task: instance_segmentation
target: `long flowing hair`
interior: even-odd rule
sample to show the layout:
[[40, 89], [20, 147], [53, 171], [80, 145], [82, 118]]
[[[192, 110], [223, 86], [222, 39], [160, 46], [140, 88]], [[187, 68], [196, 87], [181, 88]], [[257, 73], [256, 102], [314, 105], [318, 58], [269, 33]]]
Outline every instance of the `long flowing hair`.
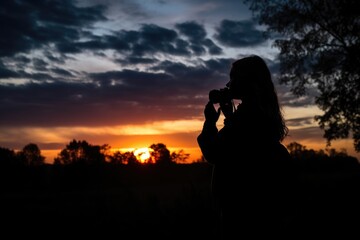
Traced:
[[284, 117], [278, 99], [277, 93], [273, 83], [270, 71], [265, 61], [260, 57], [256, 55], [253, 55], [237, 60], [232, 65], [234, 77], [242, 75], [238, 80], [245, 82], [241, 85], [246, 86], [246, 93], [253, 101], [270, 123], [277, 140], [282, 141], [287, 136], [289, 131], [285, 123]]

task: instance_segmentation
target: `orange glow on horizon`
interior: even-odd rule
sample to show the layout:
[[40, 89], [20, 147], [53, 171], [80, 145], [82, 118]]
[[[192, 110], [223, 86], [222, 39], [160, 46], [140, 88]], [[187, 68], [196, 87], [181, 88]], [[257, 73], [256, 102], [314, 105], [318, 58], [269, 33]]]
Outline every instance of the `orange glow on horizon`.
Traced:
[[[121, 153], [128, 152], [134, 152], [134, 154], [140, 162], [144, 163], [149, 157], [151, 149], [147, 147], [140, 147], [118, 148], [114, 147], [116, 148], [111, 148], [111, 153], [118, 151], [123, 152]], [[182, 150], [186, 153], [190, 154], [189, 158], [187, 159], [186, 163], [196, 162], [201, 159], [202, 155], [199, 146], [189, 147], [171, 147], [167, 143], [167, 147], [170, 152]], [[298, 139], [290, 137], [283, 142], [284, 146], [290, 143], [290, 142], [295, 141], [303, 145], [308, 149], [312, 149], [317, 150], [321, 149], [325, 150], [326, 146], [325, 141], [320, 141], [316, 140], [316, 139], [312, 141], [307, 139]], [[60, 153], [61, 149], [41, 149], [41, 154], [46, 157], [44, 162], [51, 164], [53, 163], [55, 157]], [[350, 138], [345, 140], [339, 140], [334, 142], [330, 148], [335, 148], [338, 150], [348, 147], [352, 143]], [[360, 162], [360, 154], [356, 152], [352, 149], [347, 148], [347, 152], [349, 155], [357, 157]], [[148, 149], [149, 153], [145, 151]]]
[[[196, 139], [202, 128], [203, 119], [193, 119], [191, 120], [165, 121], [142, 125], [107, 126], [101, 127], [71, 127], [37, 128], [28, 127], [20, 128], [7, 128], [0, 132], [0, 139], [7, 139], [11, 142], [17, 142], [21, 138], [23, 145], [14, 150], [19, 150], [28, 143], [33, 142], [39, 145], [42, 155], [46, 157], [45, 162], [51, 164], [53, 163], [54, 159], [67, 144], [73, 139], [80, 140], [84, 140], [93, 145], [99, 145], [108, 144], [110, 147], [110, 155], [115, 151], [126, 152], [131, 152], [138, 151], [134, 154], [140, 162], [145, 162], [149, 159], [147, 154], [144, 149], [149, 149], [150, 144], [164, 143], [170, 152], [176, 152], [182, 149], [186, 154], [190, 154], [186, 162], [187, 164], [201, 160], [202, 155]], [[318, 150], [326, 148], [326, 140], [322, 137], [323, 133], [317, 126], [314, 121], [309, 120], [299, 125], [289, 122], [290, 135], [283, 142], [284, 146], [293, 141], [300, 143], [310, 149]], [[348, 154], [357, 158], [360, 160], [360, 153], [355, 152], [351, 138], [337, 140], [333, 142], [330, 148], [334, 148], [338, 150], [346, 149]], [[285, 108], [287, 118], [296, 120], [302, 116], [310, 116], [316, 113], [317, 108], [303, 108], [294, 109]], [[223, 116], [221, 114], [217, 126], [219, 130], [223, 127]], [[3, 143], [3, 147], [13, 148]], [[14, 139], [6, 137], [14, 135]]]
[[[110, 153], [112, 155], [115, 151], [119, 151], [123, 153], [126, 152], [134, 152], [134, 156], [135, 155], [140, 162], [144, 163], [150, 156], [150, 152], [153, 150], [146, 147], [132, 148], [128, 147], [130, 148], [111, 148]], [[187, 163], [191, 163], [200, 160], [202, 155], [200, 150], [198, 147], [188, 148], [182, 148], [168, 147], [169, 151], [171, 152], [175, 151], [184, 150], [184, 152], [190, 154], [189, 160], [188, 158], [186, 162]], [[58, 156], [62, 149], [41, 149], [41, 154], [46, 157], [45, 158], [45, 163], [52, 164], [53, 164], [54, 160], [54, 158]], [[149, 153], [146, 153], [146, 148]], [[147, 154], [149, 154], [149, 157], [147, 157]], [[136, 154], [135, 151], [136, 151], [138, 152]]]
[[151, 155], [150, 152], [153, 151], [153, 150], [147, 147], [141, 147], [143, 148], [138, 148], [133, 151], [134, 154], [139, 162], [144, 163], [146, 163], [147, 159], [148, 161]]

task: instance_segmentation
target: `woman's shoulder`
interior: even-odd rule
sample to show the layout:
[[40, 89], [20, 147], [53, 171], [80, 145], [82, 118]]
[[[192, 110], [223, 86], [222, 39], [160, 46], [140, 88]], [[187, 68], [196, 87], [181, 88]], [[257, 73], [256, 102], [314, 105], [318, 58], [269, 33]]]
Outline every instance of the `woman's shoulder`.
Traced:
[[264, 147], [271, 155], [273, 158], [280, 159], [289, 160], [291, 157], [289, 152], [285, 146], [279, 141], [272, 140], [274, 141], [270, 141], [266, 144], [267, 146], [268, 147]]

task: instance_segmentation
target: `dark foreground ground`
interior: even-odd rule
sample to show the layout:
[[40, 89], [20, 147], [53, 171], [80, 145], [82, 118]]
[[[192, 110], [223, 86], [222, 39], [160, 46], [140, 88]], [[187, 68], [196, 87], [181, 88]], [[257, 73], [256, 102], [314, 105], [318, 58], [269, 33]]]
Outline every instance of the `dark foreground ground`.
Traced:
[[[152, 166], [134, 168], [123, 166], [81, 167], [56, 168], [50, 166], [34, 169], [2, 169], [1, 176], [0, 215], [0, 229], [2, 234], [14, 239], [20, 237], [31, 237], [51, 239], [69, 238], [134, 239], [216, 239], [215, 211], [214, 211], [210, 192], [211, 166], [205, 163], [176, 165], [164, 168]], [[341, 239], [356, 239], [360, 225], [360, 182], [359, 167], [349, 169], [325, 170], [313, 169], [302, 169], [300, 178], [302, 196], [294, 203], [293, 210], [294, 214], [290, 224], [292, 239], [325, 239], [336, 234], [342, 235]]]

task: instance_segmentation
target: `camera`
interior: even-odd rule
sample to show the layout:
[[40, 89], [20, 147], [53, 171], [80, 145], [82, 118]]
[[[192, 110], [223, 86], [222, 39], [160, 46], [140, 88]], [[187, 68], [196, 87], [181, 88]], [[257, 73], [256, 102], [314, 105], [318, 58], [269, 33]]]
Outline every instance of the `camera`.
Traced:
[[209, 94], [209, 101], [215, 104], [218, 103], [224, 103], [231, 102], [232, 99], [229, 88], [223, 88], [221, 89], [215, 89], [210, 91]]

